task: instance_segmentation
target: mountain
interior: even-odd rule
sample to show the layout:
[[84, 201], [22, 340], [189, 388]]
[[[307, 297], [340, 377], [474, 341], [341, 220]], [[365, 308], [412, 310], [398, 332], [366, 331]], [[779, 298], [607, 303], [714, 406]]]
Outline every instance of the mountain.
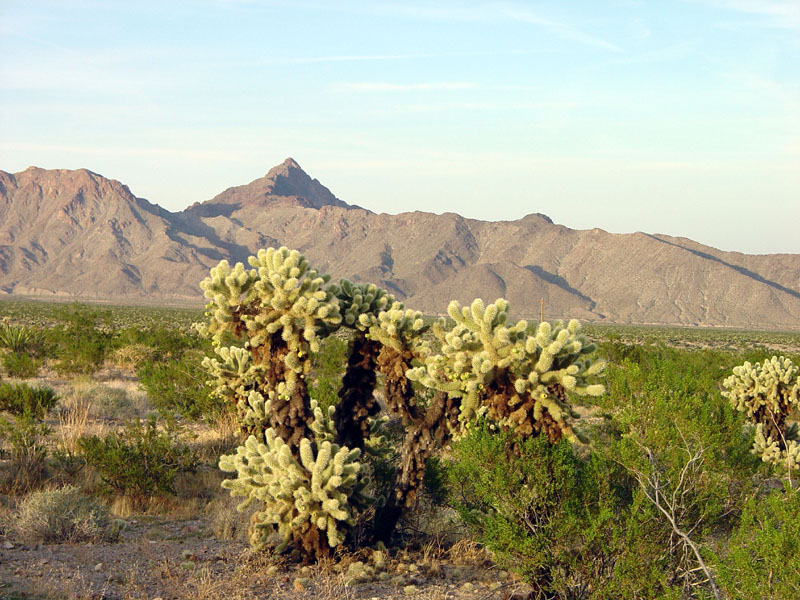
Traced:
[[202, 301], [198, 283], [219, 260], [242, 261], [262, 247], [284, 245], [301, 250], [321, 272], [382, 285], [412, 307], [431, 313], [442, 313], [451, 299], [467, 302], [478, 296], [488, 300], [506, 296], [518, 316], [538, 316], [542, 299], [547, 318], [566, 317], [617, 322], [799, 329], [800, 320], [800, 254], [752, 255], [721, 251], [684, 238], [639, 233], [614, 235], [599, 229], [572, 230], [536, 213], [515, 221], [485, 222], [450, 213], [439, 215], [422, 212], [381, 215], [341, 201], [318, 181], [308, 176], [293, 159], [288, 159], [248, 185], [229, 188], [212, 199], [174, 214], [133, 195], [125, 185], [85, 170], [71, 171], [30, 168], [20, 174], [0, 173], [0, 291], [10, 294], [51, 295], [90, 299]]
[[271, 169], [265, 176], [246, 185], [229, 188], [207, 202], [193, 204], [186, 212], [194, 216], [209, 218], [220, 216], [230, 217], [234, 215], [238, 217], [263, 214], [264, 210], [279, 205], [318, 209], [324, 206], [337, 206], [343, 208], [351, 208], [348, 204], [338, 199], [324, 186], [319, 181], [308, 176], [292, 158], [287, 158], [283, 163]]
[[0, 171], [0, 263], [0, 290], [15, 294], [93, 298], [130, 298], [147, 296], [191, 300], [197, 299], [197, 283], [208, 268], [231, 253], [223, 244], [214, 244], [214, 236], [200, 236], [176, 227], [172, 213], [133, 195], [127, 186], [86, 170], [45, 170], [32, 167], [20, 173], [11, 174]]

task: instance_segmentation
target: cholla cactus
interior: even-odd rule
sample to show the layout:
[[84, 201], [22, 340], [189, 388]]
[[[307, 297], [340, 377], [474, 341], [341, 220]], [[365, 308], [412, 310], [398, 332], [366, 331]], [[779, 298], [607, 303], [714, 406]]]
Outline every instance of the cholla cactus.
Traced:
[[338, 298], [344, 325], [365, 331], [371, 327], [376, 321], [380, 312], [385, 310], [393, 304], [395, 297], [376, 285], [370, 283], [364, 284], [354, 283], [342, 278], [338, 286], [331, 286], [331, 292]]
[[485, 415], [502, 427], [511, 428], [523, 435], [546, 434], [552, 443], [564, 436], [573, 440], [576, 436], [568, 420], [574, 415], [567, 401], [566, 392], [581, 396], [596, 396], [604, 393], [604, 387], [594, 381], [605, 367], [605, 362], [587, 357], [596, 349], [580, 333], [580, 325], [575, 319], [565, 326], [562, 322], [540, 323], [534, 335], [528, 335], [525, 320], [507, 326], [509, 303], [502, 298], [487, 306], [478, 298], [469, 308], [452, 301], [447, 311], [456, 324], [447, 330], [443, 319], [435, 326], [434, 332], [442, 343], [441, 353], [427, 358], [425, 365], [411, 370], [408, 375], [422, 384], [463, 398], [459, 420], [467, 428], [480, 416]]
[[220, 469], [237, 473], [238, 478], [224, 481], [222, 485], [234, 495], [246, 498], [238, 509], [242, 510], [255, 500], [264, 504], [264, 510], [258, 514], [250, 542], [257, 548], [265, 546], [268, 537], [276, 528], [283, 541], [278, 550], [283, 551], [291, 544], [304, 550], [308, 556], [319, 557], [342, 543], [348, 526], [355, 522], [354, 508], [367, 500], [361, 494], [367, 480], [361, 476], [360, 450], [342, 447], [325, 440], [317, 446], [307, 439], [301, 441], [298, 458], [289, 447], [271, 428], [266, 430], [262, 441], [251, 435], [235, 454], [220, 457]]
[[243, 431], [252, 434], [263, 432], [268, 426], [267, 411], [264, 406], [276, 393], [268, 390], [266, 399], [258, 390], [259, 384], [264, 379], [264, 367], [254, 363], [249, 349], [234, 347], [214, 348], [218, 358], [205, 357], [202, 364], [206, 371], [212, 378], [209, 382], [213, 387], [212, 393], [237, 407], [237, 411]]
[[[544, 431], [551, 440], [574, 435], [567, 420], [570, 413], [565, 393], [600, 394], [603, 387], [592, 382], [604, 366], [585, 357], [593, 350], [578, 333], [579, 325], [542, 324], [534, 337], [527, 334], [525, 321], [506, 327], [508, 304], [503, 299], [485, 308], [480, 300], [467, 309], [454, 302], [449, 311], [457, 326], [446, 332], [442, 323], [435, 329], [443, 345], [441, 354], [433, 356], [422, 336], [427, 328], [420, 312], [410, 310], [379, 286], [345, 281], [328, 286], [329, 276], [318, 274], [298, 251], [270, 248], [249, 259], [250, 269], [222, 261], [201, 284], [209, 301], [206, 322], [196, 328], [214, 342], [216, 355], [203, 361], [216, 394], [237, 407], [242, 427], [250, 436], [235, 454], [221, 457], [219, 467], [238, 476], [223, 483], [234, 494], [264, 504], [254, 526], [252, 541], [259, 548], [274, 531], [307, 560], [316, 559], [342, 543], [365, 503], [371, 460], [397, 456], [393, 494], [376, 500], [370, 540], [388, 541], [404, 509], [413, 505], [431, 453], [484, 413], [497, 422], [525, 434]], [[310, 354], [318, 351], [321, 339], [342, 328], [352, 332], [338, 404], [324, 409], [309, 397], [306, 381], [311, 369]], [[386, 419], [374, 395], [378, 372], [384, 376], [387, 410], [402, 420], [405, 432], [400, 448], [389, 449], [380, 429]], [[435, 395], [419, 394], [412, 385], [412, 377], [435, 391]]]
[[724, 380], [722, 393], [738, 411], [745, 412], [756, 423], [756, 432], [752, 452], [760, 456], [764, 462], [783, 465], [790, 470], [800, 469], [800, 439], [797, 424], [787, 426], [786, 419], [791, 409], [800, 405], [800, 369], [787, 358], [774, 356], [762, 363], [752, 364], [748, 362], [733, 368], [733, 374]]
[[312, 421], [305, 378], [310, 369], [309, 352], [318, 351], [320, 337], [337, 328], [341, 322], [338, 301], [325, 286], [330, 277], [319, 275], [299, 252], [284, 248], [262, 250], [248, 260], [253, 269], [246, 270], [240, 262], [232, 268], [223, 260], [201, 284], [207, 298], [211, 300], [207, 308], [208, 322], [197, 326], [198, 331], [211, 338], [216, 346], [221, 347], [227, 333], [244, 342], [243, 348], [220, 348], [217, 352], [222, 360], [210, 359], [206, 365], [215, 381], [217, 393], [230, 398], [239, 406], [247, 402], [252, 390], [271, 402], [272, 410], [267, 413], [268, 425], [296, 451], [302, 439], [312, 435], [307, 424]]

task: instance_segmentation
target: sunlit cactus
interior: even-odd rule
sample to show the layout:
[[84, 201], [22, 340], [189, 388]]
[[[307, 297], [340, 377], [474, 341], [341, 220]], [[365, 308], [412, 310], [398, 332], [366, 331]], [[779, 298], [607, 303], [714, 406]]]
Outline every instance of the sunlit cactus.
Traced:
[[[563, 435], [574, 438], [566, 394], [597, 395], [604, 389], [594, 381], [604, 365], [587, 357], [594, 349], [579, 334], [579, 324], [541, 324], [535, 335], [528, 335], [525, 321], [507, 326], [508, 303], [501, 299], [486, 308], [479, 299], [466, 309], [453, 302], [448, 311], [457, 324], [449, 330], [441, 323], [434, 329], [443, 346], [437, 355], [423, 336], [428, 328], [421, 313], [407, 308], [379, 286], [342, 280], [335, 284], [312, 268], [298, 251], [270, 248], [249, 259], [250, 269], [222, 261], [201, 284], [208, 298], [207, 321], [196, 328], [214, 343], [216, 356], [203, 360], [215, 394], [236, 408], [242, 428], [249, 436], [236, 453], [220, 458], [220, 468], [237, 475], [222, 484], [234, 494], [262, 506], [254, 521], [252, 545], [263, 548], [274, 532], [282, 539], [278, 549], [294, 550], [305, 560], [316, 560], [351, 539], [352, 525], [372, 506], [372, 523], [363, 524], [359, 540], [388, 542], [404, 510], [414, 505], [430, 456], [481, 415], [525, 435], [544, 433], [553, 442]], [[323, 407], [310, 398], [307, 379], [311, 373], [311, 355], [320, 351], [320, 341], [338, 331], [350, 335], [347, 360], [336, 405]], [[380, 461], [391, 490], [382, 497], [369, 497], [373, 461]], [[406, 431], [392, 449], [380, 428], [390, 415], [399, 419]], [[374, 394], [379, 375], [383, 377], [386, 414]], [[433, 392], [415, 389], [412, 378]]]
[[579, 396], [596, 396], [604, 393], [604, 387], [596, 381], [606, 365], [603, 361], [589, 357], [596, 349], [580, 333], [580, 324], [574, 320], [565, 325], [559, 321], [553, 324], [541, 322], [533, 334], [529, 334], [526, 320], [507, 325], [509, 304], [503, 298], [487, 306], [477, 298], [468, 308], [452, 301], [447, 312], [455, 324], [448, 329], [444, 320], [435, 325], [434, 332], [441, 341], [441, 353], [427, 357], [424, 365], [411, 370], [408, 376], [426, 386], [463, 398], [459, 418], [462, 425], [468, 427], [479, 417], [484, 416], [501, 427], [512, 429], [525, 436], [545, 434], [552, 443], [564, 436], [573, 440], [577, 435], [570, 424], [570, 418], [575, 416], [567, 400], [567, 393]]
[[787, 358], [774, 356], [761, 363], [752, 364], [748, 362], [733, 368], [733, 374], [724, 380], [722, 393], [738, 411], [746, 413], [756, 425], [756, 432], [752, 451], [761, 457], [764, 462], [781, 465], [790, 470], [800, 469], [800, 436], [797, 423], [787, 425], [787, 417], [792, 409], [800, 405], [800, 369]]
[[219, 465], [222, 470], [236, 473], [238, 478], [224, 481], [222, 485], [234, 495], [245, 499], [239, 508], [243, 509], [253, 501], [263, 503], [264, 509], [259, 512], [251, 538], [252, 545], [257, 548], [263, 548], [275, 529], [283, 540], [276, 550], [282, 551], [292, 544], [308, 556], [319, 557], [342, 543], [348, 526], [355, 523], [354, 506], [358, 504], [366, 481], [361, 475], [360, 450], [344, 448], [325, 440], [316, 445], [307, 439], [302, 440], [297, 457], [273, 429], [267, 429], [262, 440], [251, 435], [235, 454], [221, 457]]

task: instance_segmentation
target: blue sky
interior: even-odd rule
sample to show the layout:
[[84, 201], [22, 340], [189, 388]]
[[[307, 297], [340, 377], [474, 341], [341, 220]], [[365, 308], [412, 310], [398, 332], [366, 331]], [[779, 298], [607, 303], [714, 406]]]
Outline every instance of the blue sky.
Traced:
[[32, 165], [48, 168], [87, 168], [128, 184], [134, 193], [174, 211], [212, 197], [227, 187], [250, 182], [290, 155], [343, 200], [378, 212], [451, 211], [473, 218], [507, 220], [538, 211], [569, 227], [682, 235], [725, 250], [800, 253], [800, 4], [797, 0], [485, 2], [326, 2], [245, 0], [132, 2], [0, 0], [0, 169], [15, 172]]

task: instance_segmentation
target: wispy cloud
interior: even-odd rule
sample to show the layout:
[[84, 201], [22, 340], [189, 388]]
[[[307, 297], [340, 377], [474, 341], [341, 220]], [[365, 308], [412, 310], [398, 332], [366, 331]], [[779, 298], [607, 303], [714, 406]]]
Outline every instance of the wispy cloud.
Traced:
[[341, 82], [332, 84], [331, 88], [333, 91], [346, 92], [426, 92], [449, 91], [458, 91], [468, 89], [474, 89], [478, 87], [476, 83], [470, 82], [439, 82], [411, 83], [403, 84], [384, 82]]
[[104, 156], [156, 158], [193, 159], [238, 162], [242, 157], [227, 152], [212, 150], [200, 150], [193, 148], [159, 147], [105, 146], [45, 144], [11, 141], [13, 142], [0, 142], [0, 150], [12, 152], [17, 151], [32, 151], [55, 152], [85, 156]]
[[524, 23], [541, 26], [549, 31], [553, 34], [564, 39], [599, 48], [616, 52], [621, 51], [621, 48], [617, 45], [601, 38], [588, 34], [574, 26], [570, 24], [547, 19], [525, 9], [510, 6], [505, 8], [501, 11], [504, 16], [514, 21]]
[[504, 102], [451, 102], [427, 105], [408, 105], [398, 108], [402, 112], [417, 113], [451, 111], [473, 111], [478, 112], [505, 111], [544, 111], [563, 110], [590, 106], [586, 103], [568, 101], [560, 102], [556, 101], [548, 102]]
[[381, 61], [388, 61], [411, 60], [449, 56], [445, 54], [423, 53], [417, 54], [386, 54], [364, 55], [341, 55], [321, 56], [299, 57], [280, 57], [263, 59], [256, 62], [263, 65], [278, 64], [326, 63], [344, 62]]
[[404, 2], [381, 1], [375, 2], [352, 2], [322, 3], [321, 2], [293, 2], [292, 6], [304, 8], [308, 10], [353, 13], [361, 15], [381, 15], [420, 20], [454, 21], [482, 23], [504, 21], [509, 21], [528, 24], [544, 28], [554, 35], [566, 40], [611, 51], [621, 51], [618, 45], [584, 31], [574, 24], [554, 19], [547, 18], [530, 10], [528, 4], [520, 2], [459, 3]]
[[252, 64], [267, 65], [318, 63], [354, 62], [387, 61], [420, 60], [435, 58], [459, 58], [505, 56], [520, 56], [551, 53], [550, 51], [540, 50], [490, 50], [486, 51], [454, 52], [419, 53], [377, 54], [351, 55], [325, 55], [302, 57], [273, 57], [257, 60]]
[[800, 2], [796, 0], [683, 0], [693, 3], [705, 4], [732, 11], [761, 17], [765, 20], [758, 25], [774, 28], [789, 29], [800, 31]]
[[614, 61], [620, 64], [637, 64], [667, 62], [683, 60], [696, 55], [701, 45], [699, 38], [694, 40], [683, 40], [664, 46], [628, 57], [622, 57]]

